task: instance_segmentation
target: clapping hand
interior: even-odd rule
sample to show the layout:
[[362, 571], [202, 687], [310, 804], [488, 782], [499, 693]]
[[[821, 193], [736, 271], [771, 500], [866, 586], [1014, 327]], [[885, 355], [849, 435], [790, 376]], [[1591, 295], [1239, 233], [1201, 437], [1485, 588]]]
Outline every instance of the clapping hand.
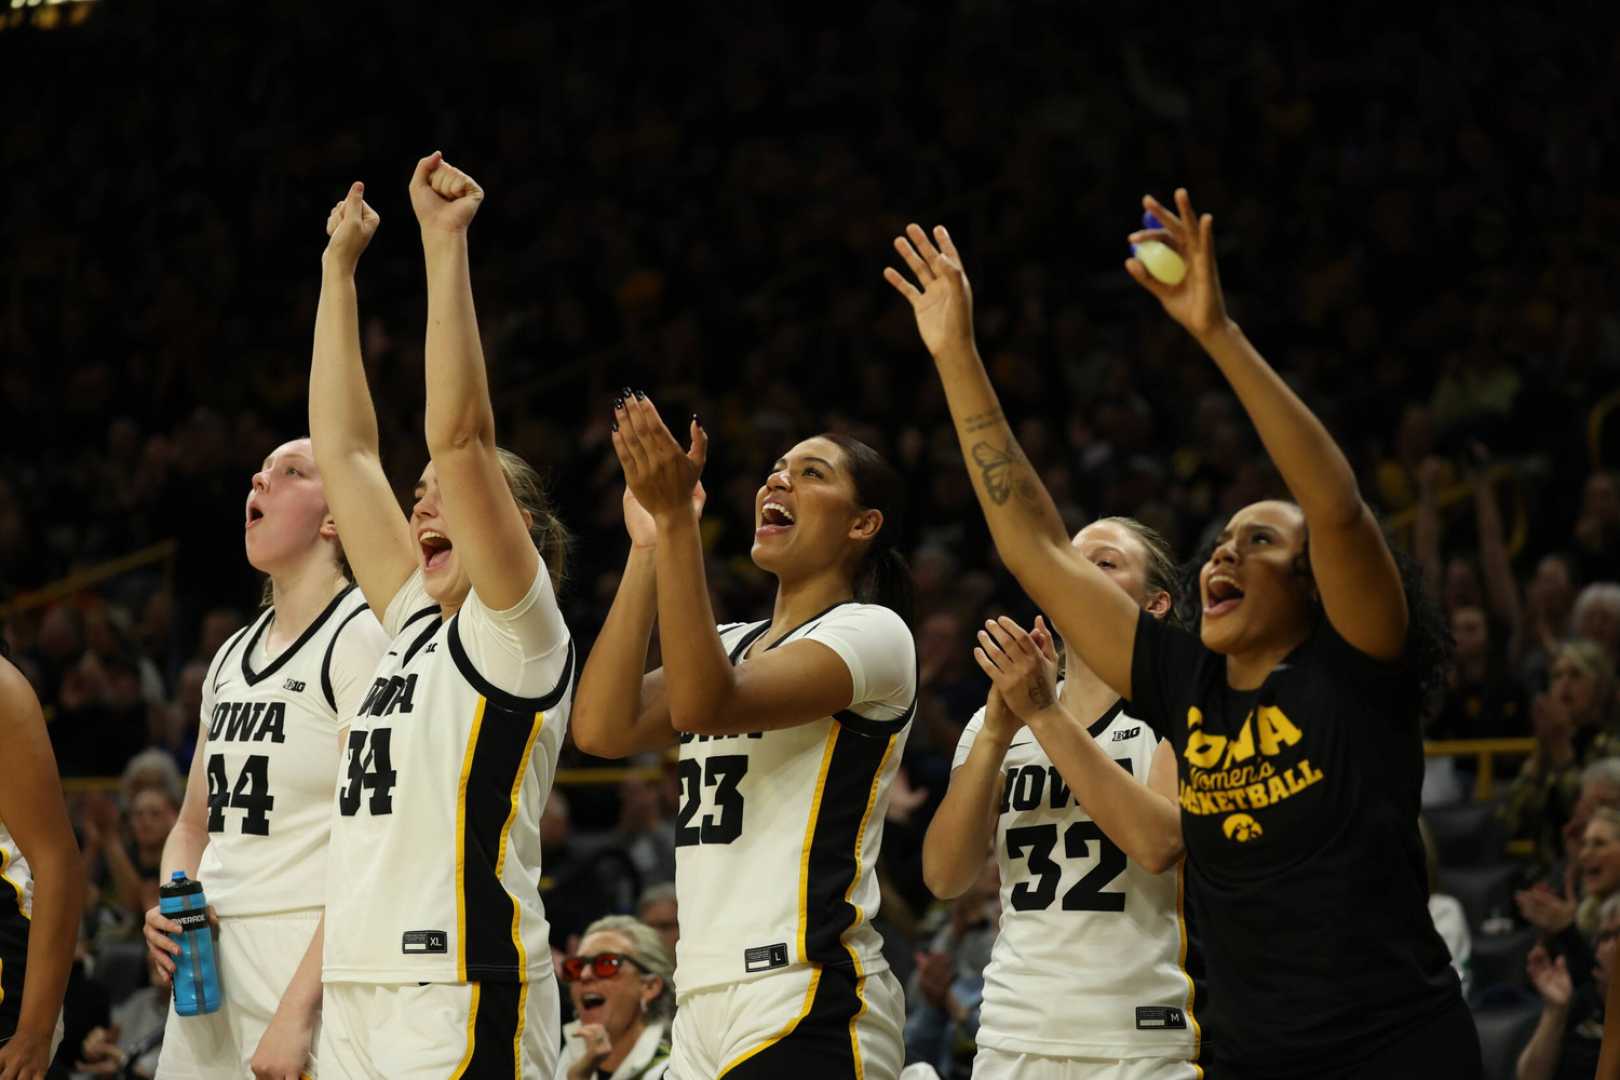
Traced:
[[678, 513], [696, 514], [702, 504], [696, 494], [707, 455], [708, 437], [695, 414], [690, 423], [690, 448], [682, 450], [662, 420], [653, 402], [642, 393], [627, 391], [615, 403], [612, 438], [614, 449], [624, 471], [628, 491], [640, 507], [657, 522]]

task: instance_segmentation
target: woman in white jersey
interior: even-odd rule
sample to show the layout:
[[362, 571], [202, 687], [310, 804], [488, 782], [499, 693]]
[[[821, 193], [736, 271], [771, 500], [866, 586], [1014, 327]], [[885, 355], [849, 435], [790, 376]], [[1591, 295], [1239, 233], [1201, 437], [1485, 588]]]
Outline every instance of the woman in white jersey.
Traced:
[[540, 891], [540, 820], [566, 727], [574, 651], [553, 591], [566, 549], [566, 533], [549, 510], [534, 470], [494, 443], [494, 424], [470, 285], [467, 230], [484, 196], [476, 182], [434, 154], [420, 161], [409, 184], [428, 269], [426, 437], [429, 455], [408, 520], [401, 512], [379, 461], [377, 425], [361, 361], [354, 269], [378, 222], [356, 183], [330, 216], [310, 380], [310, 420], [315, 449], [359, 585], [392, 641], [352, 722], [334, 819], [325, 944], [321, 1060], [345, 1077], [550, 1077], [561, 1040], [559, 1002]]
[[[975, 656], [995, 685], [988, 704], [970, 720], [957, 747], [950, 787], [928, 830], [924, 848], [924, 875], [936, 896], [956, 896], [976, 878], [986, 845], [993, 842], [1001, 872], [1002, 920], [986, 976], [974, 1077], [1065, 1080], [1097, 1076], [1197, 1078], [1200, 1036], [1193, 981], [1187, 970], [1188, 937], [1182, 909], [1181, 837], [1174, 752], [1071, 652], [1062, 684], [1054, 686], [1056, 662], [1043, 621], [1031, 636], [1004, 617], [981, 629]], [[1073, 545], [1143, 609], [1160, 619], [1174, 610], [1175, 568], [1165, 539], [1133, 519], [1104, 518], [1079, 531]]]
[[[245, 547], [249, 563], [268, 576], [269, 605], [252, 624], [233, 635], [213, 656], [203, 687], [199, 732], [180, 814], [163, 847], [161, 879], [180, 869], [201, 883], [220, 924], [218, 961], [223, 1005], [213, 1014], [179, 1017], [171, 1003], [160, 1060], [160, 1074], [177, 1080], [259, 1076], [281, 1079], [315, 1075], [314, 1037], [319, 1025], [321, 929], [332, 796], [344, 718], [356, 709], [387, 642], [348, 573], [308, 437], [275, 447], [252, 478], [245, 508]], [[181, 929], [155, 906], [147, 911], [145, 932], [158, 980], [168, 984], [180, 946], [168, 935]]]
[[84, 898], [84, 877], [40, 703], [26, 677], [7, 659], [5, 641], [0, 631], [0, 851], [0, 1076], [7, 1080], [43, 1080], [62, 1035], [60, 1016]]
[[[748, 1077], [893, 1080], [902, 1065], [903, 992], [881, 957], [881, 939], [870, 923], [879, 903], [875, 869], [890, 789], [915, 707], [915, 649], [905, 621], [910, 579], [896, 550], [901, 483], [872, 449], [844, 435], [822, 435], [799, 442], [777, 461], [755, 497], [753, 561], [779, 581], [770, 619], [715, 627], [697, 530], [707, 438], [694, 415], [691, 452], [682, 452], [648, 400], [628, 392], [615, 406], [614, 445], [626, 475], [625, 516], [633, 544], [619, 591], [582, 676], [576, 740], [585, 751], [611, 757], [680, 745], [681, 806], [677, 817], [677, 887], [683, 918], [675, 977], [678, 999], [669, 1076], [681, 1080]], [[664, 666], [642, 678], [655, 615]]]

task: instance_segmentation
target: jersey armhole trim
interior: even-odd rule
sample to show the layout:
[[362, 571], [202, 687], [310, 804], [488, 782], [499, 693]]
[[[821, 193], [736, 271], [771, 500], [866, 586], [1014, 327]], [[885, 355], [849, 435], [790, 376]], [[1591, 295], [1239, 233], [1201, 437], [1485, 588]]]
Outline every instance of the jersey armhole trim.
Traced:
[[739, 663], [743, 655], [752, 644], [769, 629], [771, 623], [767, 620], [751, 628], [745, 630], [731, 650], [729, 656], [731, 664], [735, 666]]
[[538, 712], [551, 709], [562, 699], [572, 681], [575, 663], [575, 646], [570, 634], [566, 658], [557, 682], [549, 692], [539, 697], [522, 697], [496, 687], [476, 669], [466, 651], [459, 635], [459, 613], [450, 620], [447, 637], [452, 658], [461, 674], [478, 693], [499, 706], [523, 712]]
[[240, 641], [252, 628], [255, 623], [250, 623], [233, 634], [221, 649], [216, 660], [216, 665], [212, 673], [212, 683], [213, 691], [217, 693], [232, 652], [235, 647]]
[[874, 738], [887, 738], [903, 728], [914, 716], [917, 706], [916, 697], [904, 713], [897, 717], [887, 720], [880, 720], [862, 716], [851, 709], [845, 709], [833, 714], [833, 719], [843, 727], [858, 735]]
[[[334, 632], [328, 643], [321, 666], [321, 684], [323, 693], [330, 707], [336, 712], [335, 692], [331, 679], [330, 668], [336, 645], [345, 628], [357, 617], [370, 610], [366, 605], [362, 604], [345, 617]], [[338, 717], [340, 723], [346, 718]]]

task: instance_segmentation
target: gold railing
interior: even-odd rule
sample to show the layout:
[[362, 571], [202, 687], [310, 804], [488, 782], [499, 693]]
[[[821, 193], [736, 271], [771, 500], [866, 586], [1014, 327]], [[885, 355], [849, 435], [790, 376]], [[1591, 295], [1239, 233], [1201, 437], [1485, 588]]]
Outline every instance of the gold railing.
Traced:
[[1536, 742], [1532, 737], [1468, 740], [1440, 740], [1424, 741], [1424, 753], [1426, 757], [1471, 757], [1475, 758], [1476, 774], [1475, 799], [1488, 800], [1494, 796], [1494, 762], [1497, 757], [1527, 757], [1535, 752]]
[[32, 591], [18, 594], [0, 606], [0, 618], [49, 604], [135, 569], [158, 563], [169, 563], [168, 573], [172, 575], [172, 561], [177, 549], [176, 540], [167, 539], [135, 552], [77, 571]]
[[[1509, 555], [1517, 555], [1528, 538], [1528, 514], [1524, 490], [1514, 465], [1507, 463], [1498, 463], [1489, 467], [1485, 474], [1486, 481], [1494, 485], [1506, 480], [1510, 482], [1510, 500], [1511, 520], [1504, 520], [1504, 543]], [[1436, 509], [1441, 512], [1441, 529], [1446, 525], [1444, 511], [1458, 504], [1473, 499], [1473, 486], [1468, 480], [1462, 480], [1436, 492]], [[1415, 525], [1419, 510], [1415, 504], [1387, 517], [1387, 527], [1390, 532], [1400, 537], [1409, 550], [1413, 547], [1410, 533]]]

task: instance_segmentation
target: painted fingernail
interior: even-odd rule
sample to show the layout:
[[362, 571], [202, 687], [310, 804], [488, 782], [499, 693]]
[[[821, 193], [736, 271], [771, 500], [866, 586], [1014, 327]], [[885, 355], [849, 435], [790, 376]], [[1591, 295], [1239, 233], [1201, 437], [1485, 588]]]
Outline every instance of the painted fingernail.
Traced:
[[622, 397], [617, 397], [614, 401], [614, 411], [622, 410], [624, 402]]
[[1144, 228], [1149, 229], [1162, 229], [1163, 225], [1151, 211], [1145, 211], [1142, 217]]
[[632, 391], [630, 387], [625, 386], [620, 389], [619, 396], [621, 400], [629, 398], [632, 396]]
[[619, 424], [614, 420], [611, 424], [611, 430], [615, 433], [619, 431]]
[[644, 400], [646, 396], [641, 389], [637, 388], [634, 392], [635, 396], [638, 400]]
[[700, 416], [695, 411], [691, 417], [692, 420], [700, 429], [703, 425]]

